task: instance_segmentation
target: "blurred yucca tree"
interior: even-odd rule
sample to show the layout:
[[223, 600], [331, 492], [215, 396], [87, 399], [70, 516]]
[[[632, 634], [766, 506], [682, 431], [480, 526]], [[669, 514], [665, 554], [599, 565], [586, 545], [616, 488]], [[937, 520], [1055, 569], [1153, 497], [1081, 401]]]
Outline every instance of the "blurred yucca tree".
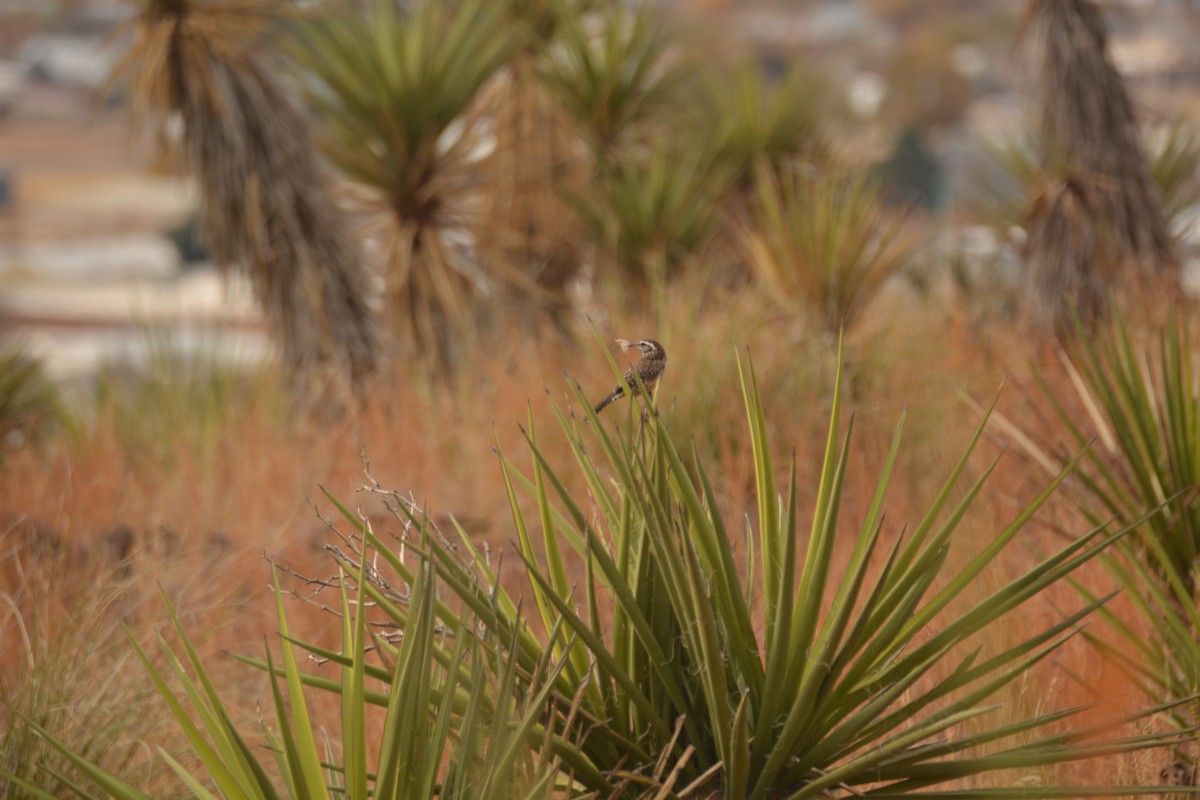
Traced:
[[1038, 134], [1038, 162], [1051, 173], [1046, 181], [1036, 184], [1026, 207], [1030, 232], [1025, 255], [1036, 321], [1047, 326], [1063, 324], [1073, 311], [1087, 321], [1105, 313], [1109, 291], [1152, 285], [1151, 292], [1178, 289], [1180, 274], [1175, 242], [1164, 212], [1162, 198], [1151, 177], [1132, 102], [1108, 51], [1108, 34], [1100, 7], [1092, 0], [1029, 0], [1025, 22], [1036, 37], [1042, 52], [1038, 91], [1040, 122]]
[[819, 170], [798, 166], [779, 173], [761, 160], [754, 171], [757, 190], [747, 223], [740, 228], [739, 238], [753, 273], [766, 285], [774, 299], [789, 309], [812, 313], [830, 333], [853, 326], [858, 315], [881, 290], [886, 282], [908, 264], [916, 247], [904, 215], [883, 206], [878, 183], [865, 174]]
[[482, 265], [475, 254], [481, 202], [477, 187], [481, 163], [491, 150], [476, 106], [481, 90], [512, 57], [520, 41], [509, 17], [482, 0], [451, 4], [429, 0], [408, 11], [392, 0], [370, 0], [362, 10], [345, 1], [300, 28], [293, 51], [307, 78], [308, 98], [320, 114], [323, 151], [353, 185], [353, 197], [360, 211], [367, 213], [384, 256], [386, 308], [399, 344], [445, 361], [454, 336], [470, 328], [481, 298], [497, 289], [502, 277]]
[[704, 152], [657, 144], [638, 156], [632, 154], [596, 176], [596, 195], [574, 198], [575, 207], [587, 222], [593, 238], [616, 264], [624, 281], [633, 282], [633, 298], [644, 299], [648, 290], [651, 307], [662, 313], [667, 282], [688, 258], [697, 254], [717, 228], [723, 198], [731, 174]]
[[[262, 664], [269, 672], [276, 727], [264, 731], [272, 758], [264, 763], [252, 736], [238, 728], [170, 603], [168, 607], [183, 657], [159, 636], [168, 668], [160, 669], [135, 641], [133, 647], [193, 749], [186, 759], [159, 749], [159, 754], [174, 770], [191, 796], [205, 800], [216, 798], [271, 800], [282, 798], [454, 798], [458, 800], [561, 797], [563, 777], [548, 745], [530, 745], [531, 731], [541, 720], [546, 698], [562, 664], [546, 661], [519, 682], [515, 664], [504, 657], [511, 642], [499, 642], [463, 611], [449, 627], [439, 621], [437, 581], [431, 560], [416, 568], [404, 608], [390, 607], [403, 622], [397, 637], [375, 632], [366, 596], [348, 587], [362, 585], [362, 575], [372, 569], [366, 559], [339, 574], [342, 641], [340, 651], [324, 655], [341, 674], [337, 679], [301, 672], [279, 589], [275, 582], [281, 655], [278, 667], [269, 650]], [[107, 796], [121, 800], [149, 800], [149, 796], [125, 779], [93, 764], [86, 753], [74, 753], [31, 718], [24, 721]], [[306, 682], [340, 692], [342, 703], [340, 748], [316, 732], [303, 688]], [[376, 752], [369, 753], [369, 708], [382, 707], [383, 725]], [[34, 797], [52, 798], [29, 780], [9, 774], [8, 778]], [[81, 799], [98, 797], [76, 783], [63, 783]], [[184, 768], [183, 759], [202, 764], [204, 778]], [[551, 741], [543, 728], [541, 742]]]
[[794, 160], [819, 160], [825, 155], [826, 145], [822, 139], [821, 124], [825, 106], [824, 94], [815, 76], [799, 66], [794, 66], [779, 80], [770, 82], [757, 62], [741, 62], [728, 69], [708, 69], [696, 83], [694, 98], [688, 107], [689, 129], [700, 134], [705, 146], [712, 149], [715, 160], [730, 170], [737, 184], [751, 184], [754, 179], [756, 162], [763, 159], [775, 168]]
[[[986, 145], [987, 154], [975, 171], [974, 190], [966, 206], [978, 221], [994, 228], [1001, 239], [1039, 259], [1037, 278], [1044, 286], [1024, 286], [1035, 320], [1069, 320], [1073, 312], [1090, 321], [1108, 310], [1110, 287], [1121, 278], [1110, 255], [1121, 248], [1110, 239], [1115, 229], [1099, 222], [1105, 213], [1102, 195], [1114, 187], [1107, 179], [1074, 170], [1067, 160], [1039, 156], [1039, 144], [1031, 131]], [[1184, 235], [1200, 195], [1200, 138], [1189, 124], [1177, 121], [1147, 139], [1146, 166], [1159, 196], [1168, 227], [1177, 236]], [[1154, 285], [1141, 291], [1152, 296]], [[1127, 290], [1126, 295], [1135, 296], [1140, 292]]]
[[[554, 409], [588, 487], [585, 495], [573, 493], [541, 447], [531, 420], [526, 436], [533, 455], [530, 474], [502, 459], [518, 543], [542, 636], [524, 622], [521, 608], [466, 530], [432, 536], [422, 558], [494, 638], [513, 642], [509, 655], [520, 674], [538, 675], [540, 663], [562, 663], [552, 681], [556, 715], [568, 713], [589, 732], [577, 747], [556, 746], [576, 782], [605, 796], [708, 797], [942, 796], [931, 788], [954, 790], [956, 781], [1004, 770], [1021, 770], [1162, 745], [1174, 739], [1159, 734], [1107, 739], [1112, 724], [1063, 733], [1060, 725], [1079, 709], [1045, 712], [1014, 721], [997, 721], [988, 699], [1058, 650], [1102, 598], [984, 659], [979, 638], [1032, 597], [1088, 562], [1125, 534], [1098, 528], [985, 595], [969, 592], [1066, 476], [1065, 471], [962, 567], [950, 568], [946, 557], [958, 527], [996, 464], [970, 485], [961, 485], [982, 425], [932, 504], [905, 536], [892, 536], [884, 527], [885, 497], [900, 445], [899, 427], [864, 519], [852, 533], [841, 522], [852, 425], [843, 433], [839, 377], [810, 530], [802, 535], [794, 463], [788, 481], [777, 486], [772, 443], [752, 367], [743, 363], [742, 384], [755, 457], [757, 511], [740, 559], [713, 492], [713, 477], [695, 451], [690, 459], [675, 447], [667, 422], [650, 406], [629, 403], [626, 432], [607, 429], [577, 391], [588, 425]], [[415, 580], [415, 569], [380, 548], [395, 576], [368, 577], [371, 595], [378, 601]], [[1112, 786], [1046, 789], [1053, 797], [1093, 796], [1124, 791]], [[429, 529], [428, 517], [409, 502], [398, 503], [406, 529]], [[345, 507], [341, 509], [367, 547], [378, 547], [379, 536]], [[971, 797], [1012, 797], [1012, 787], [971, 789]], [[449, 603], [436, 611], [447, 626], [461, 614]], [[835, 556], [839, 540], [849, 547], [848, 560]], [[398, 622], [407, 612], [380, 602]]]
[[684, 74], [680, 62], [671, 60], [671, 37], [665, 25], [662, 10], [653, 4], [631, 4], [609, 0], [595, 5], [594, 13], [563, 15], [555, 44], [548, 50], [540, 71], [541, 78], [575, 121], [588, 146], [594, 160], [601, 169], [615, 165], [626, 147], [645, 142], [649, 129], [666, 122], [675, 106], [672, 99]]
[[[1008, 236], [1012, 231], [1025, 228], [1029, 220], [1026, 211], [1029, 198], [1034, 195], [1034, 187], [1043, 183], [1058, 170], [1052, 165], [1048, 168], [1039, 163], [1036, 138], [1032, 132], [1026, 132], [985, 144], [986, 157], [978, 170], [973, 192], [967, 206], [975, 218]], [[1186, 122], [1175, 122], [1147, 139], [1149, 173], [1162, 199], [1163, 210], [1172, 229], [1179, 230], [1189, 210], [1200, 201], [1200, 135]]]
[[271, 0], [140, 0], [131, 46], [114, 71], [111, 83], [124, 82], [134, 123], [154, 129], [161, 145], [173, 148], [172, 125], [182, 122], [178, 145], [182, 160], [199, 183], [203, 231], [219, 265], [248, 269], [260, 301], [275, 330], [284, 366], [299, 397], [318, 398], [346, 386], [354, 387], [376, 367], [379, 351], [362, 257], [331, 195], [331, 188], [311, 145], [307, 119], [293, 103], [279, 77], [268, 35], [271, 26], [289, 14], [288, 4]]
[[[1188, 701], [1174, 709], [1173, 718], [1182, 730], [1193, 731], [1200, 722], [1200, 612], [1197, 605], [1196, 571], [1200, 554], [1200, 394], [1196, 381], [1196, 361], [1190, 328], [1175, 316], [1160, 333], [1155, 353], [1139, 345], [1118, 311], [1108, 323], [1093, 332], [1076, 325], [1062, 360], [1076, 395], [1070, 403], [1055, 393], [1044, 376], [1037, 375], [1043, 396], [1051, 404], [1072, 448], [1084, 447], [1097, 438], [1083, 458], [1071, 496], [1086, 517], [1097, 523], [1111, 519], [1140, 524], [1104, 563], [1119, 580], [1143, 625], [1105, 611], [1111, 637], [1091, 637], [1114, 661], [1128, 671], [1151, 698], [1162, 701]], [[1179, 751], [1187, 784], [1194, 784], [1199, 754], [1194, 745]], [[1028, 448], [1049, 471], [1055, 468], [1055, 456], [1028, 441]]]

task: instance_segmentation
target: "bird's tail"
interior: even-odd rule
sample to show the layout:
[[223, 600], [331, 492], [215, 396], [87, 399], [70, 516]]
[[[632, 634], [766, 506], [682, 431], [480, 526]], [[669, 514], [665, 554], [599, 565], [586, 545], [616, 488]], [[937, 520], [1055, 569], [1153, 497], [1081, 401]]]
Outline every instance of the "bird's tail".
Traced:
[[617, 399], [624, 395], [624, 391], [619, 387], [596, 404], [594, 408], [594, 413], [598, 414], [605, 408]]

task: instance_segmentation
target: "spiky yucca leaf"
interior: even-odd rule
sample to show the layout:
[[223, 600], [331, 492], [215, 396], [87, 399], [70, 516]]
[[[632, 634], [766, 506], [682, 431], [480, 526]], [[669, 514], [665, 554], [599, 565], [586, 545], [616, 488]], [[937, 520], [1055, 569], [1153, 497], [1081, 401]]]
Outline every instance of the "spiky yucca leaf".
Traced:
[[1200, 551], [1200, 511], [1193, 502], [1196, 487], [1200, 484], [1200, 404], [1194, 383], [1194, 362], [1189, 327], [1174, 317], [1160, 336], [1155, 355], [1138, 346], [1122, 315], [1116, 315], [1111, 323], [1095, 335], [1076, 328], [1063, 361], [1086, 418], [1070, 413], [1043, 378], [1039, 380], [1045, 397], [1052, 403], [1073, 445], [1082, 446], [1098, 433], [1099, 443], [1087, 451], [1080, 477], [1092, 502], [1084, 507], [1093, 520], [1116, 518], [1129, 522], [1153, 511], [1133, 539], [1151, 560], [1168, 562], [1180, 575], [1188, 575]]
[[1182, 217], [1193, 209], [1200, 200], [1200, 134], [1191, 126], [1182, 122], [1176, 122], [1156, 136], [1151, 137], [1149, 143], [1151, 154], [1150, 173], [1162, 197], [1163, 211], [1172, 229], [1178, 231]]

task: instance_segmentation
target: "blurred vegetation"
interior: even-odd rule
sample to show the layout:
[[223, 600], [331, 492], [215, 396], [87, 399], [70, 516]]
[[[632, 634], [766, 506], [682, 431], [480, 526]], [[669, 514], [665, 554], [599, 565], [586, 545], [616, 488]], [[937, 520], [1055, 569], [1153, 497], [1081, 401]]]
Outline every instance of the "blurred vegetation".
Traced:
[[716, 69], [711, 67], [703, 73], [693, 90], [697, 97], [689, 106], [688, 129], [697, 132], [698, 143], [712, 149], [712, 158], [733, 176], [734, 182], [739, 186], [753, 183], [755, 160], [764, 159], [779, 170], [795, 160], [820, 161], [831, 156], [823, 124], [829, 100], [818, 76], [796, 63], [779, 79], [769, 81], [761, 64], [744, 60], [730, 68]]
[[629, 302], [656, 309], [656, 319], [663, 320], [668, 284], [701, 249], [718, 228], [721, 197], [729, 176], [703, 154], [660, 146], [650, 150], [639, 160], [627, 160], [599, 177], [597, 194], [589, 198], [575, 198], [575, 203], [596, 241], [624, 273]]
[[308, 123], [279, 78], [271, 49], [264, 46], [270, 26], [287, 12], [283, 4], [269, 0], [235, 0], [225, 3], [199, 3], [176, 0], [141, 0], [139, 13], [131, 20], [132, 43], [110, 78], [111, 86], [124, 82], [133, 123], [153, 131], [161, 149], [176, 153], [198, 181], [205, 241], [220, 266], [247, 270], [267, 318], [271, 321], [296, 402], [312, 406], [340, 402], [376, 368], [380, 352], [361, 256], [342, 212], [332, 200], [329, 181], [311, 146]]
[[878, 166], [878, 177], [883, 182], [884, 194], [889, 203], [903, 207], [914, 207], [930, 210], [940, 209], [945, 205], [946, 179], [942, 163], [929, 147], [925, 137], [916, 129], [906, 127], [897, 138], [891, 154]]
[[[602, 15], [593, 19], [583, 14], [566, 14], [560, 20], [556, 45], [549, 49], [540, 75], [579, 128], [595, 163], [602, 168], [610, 168], [635, 145], [643, 144], [655, 125], [663, 125], [675, 109], [674, 97], [685, 73], [683, 66], [670, 60], [671, 35], [661, 14], [653, 5], [608, 2]], [[592, 23], [599, 24], [599, 33], [594, 32]]]
[[[1037, 145], [1034, 133], [1028, 132], [988, 144], [987, 166], [982, 170], [979, 182], [980, 194], [968, 203], [968, 209], [974, 217], [1010, 237], [1013, 229], [1023, 229], [1027, 224], [1025, 205], [1034, 188], [1056, 171], [1052, 165], [1049, 170], [1038, 164]], [[1191, 124], [1179, 121], [1166, 126], [1158, 135], [1148, 137], [1147, 167], [1160, 196], [1169, 227], [1176, 231], [1188, 220], [1194, 206], [1200, 199], [1200, 137]]]
[[[75, 577], [69, 564], [68, 543], [26, 521], [7, 524], [0, 537], [6, 551], [0, 556], [0, 575], [21, 575], [20, 581], [7, 582], [0, 596], [0, 640], [11, 648], [5, 655], [6, 668], [0, 671], [0, 722], [0, 795], [16, 800], [71, 796], [74, 771], [70, 759], [53, 748], [38, 732], [47, 731], [78, 755], [148, 785], [153, 776], [139, 738], [153, 734], [160, 715], [145, 713], [147, 701], [152, 701], [151, 687], [135, 676], [136, 660], [121, 631], [120, 613], [128, 608], [127, 582], [122, 569], [96, 563], [89, 571], [86, 592], [70, 585]], [[33, 546], [21, 549], [13, 547], [15, 537], [27, 536]]]
[[0, 468], [4, 465], [10, 451], [35, 443], [55, 430], [72, 431], [75, 427], [74, 421], [63, 400], [60, 389], [47, 374], [41, 362], [19, 350], [0, 351]]
[[137, 365], [110, 363], [96, 378], [91, 415], [110, 426], [123, 449], [148, 465], [168, 465], [182, 456], [203, 463], [210, 460], [222, 434], [236, 425], [239, 419], [252, 418], [259, 428], [270, 426], [283, 427], [288, 416], [288, 399], [271, 370], [247, 369], [228, 361], [228, 354], [218, 354], [215, 343], [202, 343], [191, 353], [174, 336], [165, 331], [149, 329], [142, 333], [146, 354], [144, 363]]
[[[391, 340], [386, 352], [399, 373], [421, 362], [442, 373], [510, 317], [526, 322], [546, 317], [568, 333], [570, 313], [589, 310], [571, 292], [597, 293], [661, 313], [667, 286], [715, 237], [722, 281], [745, 270], [726, 232], [742, 223], [747, 199], [759, 193], [759, 183], [805, 165], [848, 173], [825, 130], [828, 99], [818, 76], [798, 63], [771, 79], [754, 60], [733, 52], [720, 58], [691, 48], [666, 12], [654, 5], [558, 0], [502, 3], [327, 3], [286, 24], [282, 6], [249, 2], [215, 5], [146, 0], [134, 44], [123, 64], [135, 116], [153, 121], [165, 142], [165, 118], [173, 111], [184, 113], [184, 148], [205, 189], [204, 229], [218, 261], [251, 266], [284, 349], [287, 374], [346, 350], [353, 377], [375, 362], [372, 321], [377, 313]], [[272, 210], [290, 196], [313, 202], [332, 193], [311, 163], [306, 127], [263, 70], [278, 54], [291, 58], [294, 79], [307, 100], [320, 151], [334, 168], [338, 197], [367, 243], [363, 259], [349, 249], [320, 251], [346, 242], [347, 221], [319, 204], [298, 213], [310, 219], [303, 237], [288, 234], [292, 210]], [[218, 97], [234, 106], [257, 95], [271, 100], [236, 113], [251, 127], [216, 126], [207, 110]], [[310, 282], [306, 258], [318, 253], [329, 266]], [[321, 283], [328, 307], [305, 306]], [[288, 155], [258, 159], [266, 147]], [[758, 160], [770, 164], [770, 174], [753, 168]]]
[[184, 264], [188, 266], [207, 261], [211, 259], [211, 255], [204, 243], [199, 213], [190, 213], [175, 226], [164, 232], [167, 237], [177, 249]]
[[944, 41], [940, 41], [938, 31], [926, 33], [914, 32], [895, 51], [886, 67], [889, 83], [895, 90], [888, 93], [881, 112], [898, 129], [912, 128], [922, 130], [952, 127], [965, 119], [972, 92], [969, 81], [954, 64], [952, 50]]
[[757, 175], [758, 194], [751, 215], [754, 225], [743, 230], [741, 239], [755, 275], [772, 290], [773, 299], [793, 308], [813, 314], [830, 333], [851, 326], [859, 313], [910, 260], [915, 245], [904, 214], [887, 210], [882, 203], [878, 181], [865, 174], [817, 174], [798, 169], [777, 178], [763, 167]]
[[[1076, 324], [1066, 362], [1074, 397], [1055, 392], [1041, 375], [1039, 385], [1073, 448], [1088, 447], [1078, 473], [1079, 483], [1071, 494], [1081, 511], [1096, 525], [1114, 519], [1137, 526], [1133, 535], [1105, 559], [1105, 564], [1125, 589], [1141, 625], [1108, 611], [1109, 636], [1092, 636], [1104, 653], [1120, 665], [1152, 699], [1177, 703], [1171, 716], [1181, 731], [1194, 731], [1200, 720], [1196, 697], [1200, 690], [1200, 617], [1197, 608], [1196, 566], [1200, 551], [1200, 506], [1196, 505], [1200, 481], [1200, 395], [1195, 378], [1196, 361], [1189, 326], [1173, 316], [1154, 342], [1136, 340], [1118, 311], [1111, 324], [1094, 336]], [[1191, 744], [1178, 750], [1177, 771], [1186, 785], [1195, 785], [1200, 754]], [[1040, 464], [1054, 464], [1054, 454], [1030, 445]]]

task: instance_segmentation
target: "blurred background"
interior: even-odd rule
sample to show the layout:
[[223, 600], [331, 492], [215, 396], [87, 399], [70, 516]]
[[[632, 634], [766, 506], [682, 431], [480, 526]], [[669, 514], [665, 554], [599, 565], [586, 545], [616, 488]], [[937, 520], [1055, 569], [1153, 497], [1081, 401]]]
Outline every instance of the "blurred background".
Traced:
[[230, 358], [244, 339], [247, 355], [266, 353], [253, 303], [247, 302], [235, 276], [223, 286], [192, 231], [197, 199], [187, 180], [138, 139], [118, 96], [104, 93], [108, 78], [130, 39], [120, 31], [136, 11], [127, 3], [3, 3], [0, 30], [0, 207], [0, 266], [5, 334], [18, 336], [30, 354], [42, 359], [55, 379], [83, 380], [112, 359], [140, 358], [138, 325], [158, 322], [181, 331], [200, 324], [228, 329]]
[[[890, 197], [932, 227], [926, 238], [949, 256], [922, 266], [921, 281], [938, 281], [947, 263], [985, 273], [981, 264], [1000, 263], [1003, 280], [1018, 281], [1016, 253], [997, 220], [996, 193], [1022, 201], [1023, 179], [996, 151], [1025, 143], [1035, 134], [1040, 55], [1027, 35], [1027, 3], [878, 0], [802, 0], [787, 3], [694, 1], [652, 4], [657, 43], [641, 42], [648, 72], [634, 90], [662, 96], [624, 99], [630, 118], [610, 120], [614, 135], [655, 139], [645, 130], [677, 123], [679, 114], [742, 114], [765, 93], [782, 93], [757, 122], [762, 130], [733, 133], [750, 159], [758, 134], [761, 148], [800, 151], [818, 135], [839, 161], [884, 175]], [[137, 4], [125, 2], [6, 2], [0, 6], [0, 316], [5, 334], [42, 362], [55, 380], [80, 381], [113, 360], [145, 361], [150, 326], [168, 336], [172, 345], [234, 361], [259, 361], [271, 355], [273, 340], [243, 265], [218, 275], [200, 225], [201, 197], [186, 161], [155, 145], [147, 125], [181, 126], [177, 114], [154, 122], [129, 116], [130, 82], [109, 79], [133, 41]], [[619, 205], [623, 174], [581, 191], [596, 160], [586, 147], [572, 151], [587, 126], [607, 124], [568, 104], [588, 102], [559, 75], [558, 109], [524, 86], [537, 81], [554, 95], [555, 79], [514, 51], [487, 63], [456, 111], [479, 116], [473, 179], [490, 182], [460, 200], [454, 214], [474, 214], [483, 220], [452, 220], [470, 295], [517, 284], [505, 300], [558, 315], [603, 314], [587, 298], [608, 265], [585, 242], [605, 250], [621, 223]], [[1200, 54], [1190, 45], [1200, 21], [1195, 4], [1174, 0], [1129, 0], [1103, 4], [1109, 57], [1125, 81], [1147, 140], [1155, 143], [1196, 115]], [[295, 89], [298, 72], [317, 82], [326, 53], [302, 56], [282, 45], [298, 14], [312, 18], [321, 4], [306, 3], [259, 31], [284, 53], [266, 68]], [[680, 248], [695, 252], [708, 239], [707, 220], [658, 220], [659, 226], [694, 227], [659, 234], [689, 240]], [[1171, 220], [1189, 243], [1195, 214], [1188, 207]], [[685, 84], [715, 80], [708, 70], [730, 83], [703, 96]], [[387, 193], [387, 166], [376, 164], [365, 182]], [[340, 179], [362, 178], [333, 151]], [[505, 141], [509, 124], [529, 126], [516, 141]], [[514, 3], [515, 13], [540, 14], [537, 3]], [[350, 132], [322, 132], [347, 148]], [[535, 163], [558, 145], [557, 164]], [[442, 170], [461, 174], [464, 164], [446, 164]], [[690, 209], [696, 218], [712, 209]]]

